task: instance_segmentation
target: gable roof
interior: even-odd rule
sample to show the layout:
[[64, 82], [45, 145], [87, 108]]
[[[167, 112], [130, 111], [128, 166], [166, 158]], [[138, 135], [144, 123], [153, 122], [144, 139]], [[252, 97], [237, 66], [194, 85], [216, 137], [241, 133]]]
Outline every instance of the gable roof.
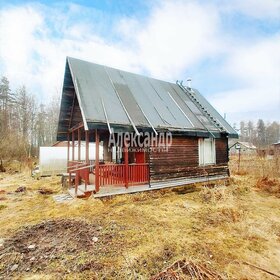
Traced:
[[59, 121], [58, 135], [58, 139], [62, 140], [61, 135], [66, 132], [67, 126], [66, 122], [69, 122], [69, 112], [74, 103], [74, 99], [69, 97], [69, 88], [74, 87], [76, 96], [85, 128], [92, 128], [104, 125], [110, 128], [123, 127], [131, 127], [135, 130], [142, 129], [153, 129], [154, 131], [165, 130], [214, 135], [227, 134], [231, 137], [238, 137], [236, 132], [220, 115], [197, 90], [186, 88], [180, 84], [167, 82], [89, 62], [67, 57], [64, 80]]

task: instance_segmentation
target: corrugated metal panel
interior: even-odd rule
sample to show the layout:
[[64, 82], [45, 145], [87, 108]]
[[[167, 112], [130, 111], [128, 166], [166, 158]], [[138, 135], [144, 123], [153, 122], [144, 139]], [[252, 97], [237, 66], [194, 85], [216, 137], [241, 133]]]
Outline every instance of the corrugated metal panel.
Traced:
[[180, 110], [174, 101], [173, 101], [168, 92], [168, 88], [165, 88], [169, 85], [167, 84], [169, 83], [153, 79], [148, 79], [148, 83], [149, 82], [156, 93], [156, 94], [162, 102], [164, 107], [167, 112], [168, 113], [162, 112], [163, 117], [167, 115], [172, 117], [167, 120], [171, 123], [171, 126], [175, 127], [179, 127], [188, 128], [192, 129], [193, 127], [192, 123], [188, 120]]
[[128, 113], [135, 125], [144, 126], [149, 126], [149, 124], [142, 111], [141, 112], [141, 108], [135, 99], [134, 96], [131, 91], [124, 79], [123, 75], [118, 70], [107, 67], [107, 72], [114, 86], [117, 93], [121, 99], [123, 104], [125, 107]]
[[165, 126], [167, 127], [176, 121], [175, 117], [170, 114], [170, 113], [163, 104], [162, 100], [159, 97], [148, 82], [145, 77], [138, 78], [135, 74], [126, 73], [125, 79], [129, 87], [131, 88], [136, 100], [152, 123], [156, 127], [161, 126]]
[[205, 129], [205, 127], [201, 121], [199, 119], [198, 115], [200, 115], [201, 114], [199, 110], [191, 110], [188, 105], [184, 101], [181, 94], [180, 95], [181, 90], [178, 86], [178, 85], [168, 83], [168, 85], [169, 91], [180, 107], [190, 119], [192, 123], [195, 128], [204, 129]]

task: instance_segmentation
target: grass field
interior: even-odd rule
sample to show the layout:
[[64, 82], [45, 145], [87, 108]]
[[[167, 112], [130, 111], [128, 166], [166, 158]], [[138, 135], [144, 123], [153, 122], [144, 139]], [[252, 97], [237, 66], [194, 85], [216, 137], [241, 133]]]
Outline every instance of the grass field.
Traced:
[[[280, 187], [278, 162], [259, 159], [243, 159], [238, 172], [237, 167], [237, 159], [232, 159], [230, 164], [232, 177], [228, 186], [219, 183], [212, 187], [199, 185], [154, 192], [125, 195], [103, 200], [90, 198], [86, 200], [78, 199], [62, 203], [55, 202], [52, 194], [41, 194], [38, 189], [51, 190], [54, 194], [62, 192], [60, 185], [60, 178], [54, 177], [34, 180], [26, 173], [9, 174], [5, 173], [0, 174], [0, 279], [147, 279], [159, 275], [153, 279], [278, 279], [267, 272], [280, 275]], [[181, 269], [175, 270], [169, 269], [165, 274], [157, 275], [176, 262], [184, 259], [205, 268], [219, 276], [211, 278], [202, 275], [201, 278], [193, 278]], [[15, 192], [19, 187], [27, 187], [21, 192]]]

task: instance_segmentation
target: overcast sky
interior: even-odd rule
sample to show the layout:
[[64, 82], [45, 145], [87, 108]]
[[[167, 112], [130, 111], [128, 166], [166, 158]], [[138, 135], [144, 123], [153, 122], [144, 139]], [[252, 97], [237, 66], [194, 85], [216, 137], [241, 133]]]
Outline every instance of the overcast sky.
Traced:
[[15, 88], [25, 83], [28, 90], [38, 97], [39, 102], [47, 102], [52, 95], [61, 92], [66, 56], [70, 56], [173, 82], [191, 77], [193, 87], [197, 88], [214, 106], [223, 116], [226, 112], [227, 119], [231, 124], [242, 120], [255, 120], [262, 117], [265, 121], [280, 120], [280, 0], [230, 0], [194, 1], [190, 0], [156, 1], [133, 0], [115, 1], [92, 1], [4, 1], [0, 0], [0, 76], [6, 75]]

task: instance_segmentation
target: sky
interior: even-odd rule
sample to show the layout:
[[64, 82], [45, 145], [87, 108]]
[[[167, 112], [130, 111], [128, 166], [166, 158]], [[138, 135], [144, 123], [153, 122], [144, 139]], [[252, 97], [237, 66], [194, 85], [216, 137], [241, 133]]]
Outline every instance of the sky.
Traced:
[[126, 0], [120, 1], [116, 0], [48, 1], [0, 1], [0, 76], [7, 76], [14, 89], [24, 84], [29, 92], [37, 96], [38, 101], [46, 103], [56, 94], [61, 94], [66, 57], [69, 56], [172, 82], [183, 80], [185, 84], [188, 77], [192, 77], [192, 86], [198, 89], [231, 124], [238, 123], [242, 120], [256, 120], [261, 118], [268, 122], [280, 120], [280, 0], [169, 0]]

